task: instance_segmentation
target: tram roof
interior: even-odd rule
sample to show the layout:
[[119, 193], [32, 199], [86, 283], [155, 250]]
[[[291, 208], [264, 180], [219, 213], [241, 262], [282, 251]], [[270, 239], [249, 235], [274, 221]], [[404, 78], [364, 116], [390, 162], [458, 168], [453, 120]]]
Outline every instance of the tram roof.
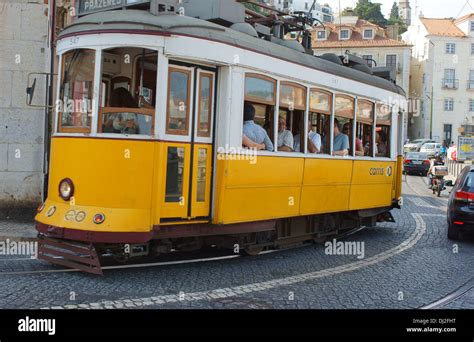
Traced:
[[375, 76], [304, 53], [278, 44], [254, 37], [226, 27], [196, 18], [172, 14], [154, 15], [147, 11], [141, 10], [114, 10], [87, 15], [78, 19], [64, 30], [59, 37], [91, 31], [111, 30], [140, 31], [138, 30], [155, 31], [162, 33], [183, 34], [208, 39], [237, 46], [293, 62], [338, 76], [364, 83], [406, 96], [402, 88], [385, 79]]

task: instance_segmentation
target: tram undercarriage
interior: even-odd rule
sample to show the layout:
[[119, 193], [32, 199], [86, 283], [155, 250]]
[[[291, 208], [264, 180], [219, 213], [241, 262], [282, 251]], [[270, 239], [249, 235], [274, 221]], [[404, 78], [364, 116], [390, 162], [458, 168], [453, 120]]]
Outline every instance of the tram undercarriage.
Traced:
[[[114, 243], [94, 242], [93, 235], [89, 235], [89, 241], [74, 241], [60, 238], [55, 234], [49, 234], [54, 231], [53, 227], [38, 225], [39, 235], [38, 258], [51, 263], [73, 268], [90, 273], [102, 275], [101, 261], [108, 257], [112, 257], [115, 262], [126, 263], [143, 259], [152, 259], [164, 254], [175, 252], [190, 252], [198, 250], [204, 247], [213, 247], [232, 250], [234, 253], [249, 256], [255, 256], [265, 250], [296, 248], [308, 242], [322, 243], [329, 239], [342, 236], [357, 229], [367, 227], [374, 227], [377, 222], [395, 222], [390, 212], [391, 208], [381, 208], [368, 211], [356, 211], [287, 218], [260, 223], [250, 223], [245, 225], [251, 232], [214, 235], [171, 237], [160, 237], [160, 233], [155, 233], [151, 239], [142, 243]], [[187, 235], [192, 234], [192, 229], [187, 231]], [[223, 226], [218, 226], [222, 232]]]

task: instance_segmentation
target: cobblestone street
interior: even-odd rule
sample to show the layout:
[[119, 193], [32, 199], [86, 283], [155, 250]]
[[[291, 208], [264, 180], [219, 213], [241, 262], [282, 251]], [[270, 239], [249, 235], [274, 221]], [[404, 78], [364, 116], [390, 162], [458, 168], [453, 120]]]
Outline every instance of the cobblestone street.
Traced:
[[[67, 272], [36, 259], [2, 256], [0, 260], [0, 307], [5, 308], [169, 308], [246, 308], [331, 309], [422, 308], [455, 293], [435, 308], [474, 308], [473, 270], [474, 248], [472, 240], [464, 240], [455, 244], [447, 239], [446, 210], [448, 191], [439, 198], [430, 195], [424, 178], [407, 176], [404, 183], [404, 210], [394, 210], [395, 223], [386, 223], [374, 228], [368, 228], [346, 237], [343, 241], [364, 242], [365, 250], [364, 259], [353, 255], [327, 255], [324, 245], [308, 245], [300, 248], [273, 252], [254, 257], [230, 257], [225, 259], [194, 263], [182, 263], [105, 271], [105, 276], [99, 277], [77, 272]], [[20, 227], [9, 221], [0, 222], [3, 240], [7, 235], [15, 238]], [[21, 224], [25, 227], [22, 235], [29, 237], [33, 234], [32, 225]]]

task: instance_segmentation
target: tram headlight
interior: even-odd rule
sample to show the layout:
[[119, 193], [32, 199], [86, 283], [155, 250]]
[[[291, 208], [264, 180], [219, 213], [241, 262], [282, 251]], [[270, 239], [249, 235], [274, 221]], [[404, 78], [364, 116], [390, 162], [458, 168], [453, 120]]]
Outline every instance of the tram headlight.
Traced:
[[59, 184], [59, 194], [62, 199], [66, 201], [70, 200], [74, 194], [74, 185], [71, 179], [67, 178], [62, 180]]
[[93, 222], [96, 224], [102, 224], [105, 220], [105, 215], [101, 213], [100, 214], [96, 214], [93, 218]]

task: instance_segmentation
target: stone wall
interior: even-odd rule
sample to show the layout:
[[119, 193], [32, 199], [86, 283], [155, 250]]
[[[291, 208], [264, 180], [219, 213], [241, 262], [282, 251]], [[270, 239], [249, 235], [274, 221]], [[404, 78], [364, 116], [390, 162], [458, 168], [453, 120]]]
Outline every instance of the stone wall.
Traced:
[[[43, 160], [44, 124], [45, 110], [26, 106], [26, 97], [27, 77], [29, 72], [47, 72], [49, 68], [48, 57], [48, 19], [47, 6], [43, 0], [0, 0], [0, 218], [10, 215], [13, 208], [29, 208], [34, 207], [41, 201], [43, 177]], [[45, 91], [44, 78], [39, 78], [36, 87], [35, 95], [36, 101], [44, 103]]]

